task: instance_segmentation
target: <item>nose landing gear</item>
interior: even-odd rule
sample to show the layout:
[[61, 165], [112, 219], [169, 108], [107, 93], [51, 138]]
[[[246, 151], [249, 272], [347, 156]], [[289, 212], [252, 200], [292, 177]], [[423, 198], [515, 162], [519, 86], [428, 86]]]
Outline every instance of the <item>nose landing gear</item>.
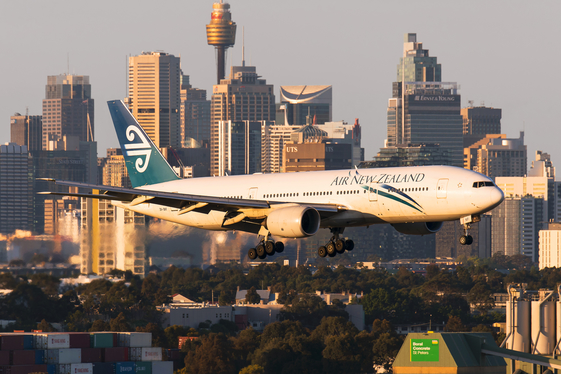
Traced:
[[462, 217], [459, 222], [463, 225], [464, 231], [464, 235], [462, 235], [459, 239], [459, 243], [462, 245], [471, 245], [473, 242], [473, 237], [468, 233], [471, 226], [471, 223], [479, 222], [481, 217], [477, 216], [468, 216], [466, 217]]
[[318, 255], [321, 257], [327, 257], [325, 256], [333, 257], [337, 255], [338, 253], [341, 254], [345, 252], [345, 250], [350, 251], [354, 250], [354, 243], [352, 240], [348, 240], [340, 239], [338, 235], [343, 234], [344, 228], [331, 228], [330, 230], [333, 235], [329, 242], [324, 246], [318, 247]]

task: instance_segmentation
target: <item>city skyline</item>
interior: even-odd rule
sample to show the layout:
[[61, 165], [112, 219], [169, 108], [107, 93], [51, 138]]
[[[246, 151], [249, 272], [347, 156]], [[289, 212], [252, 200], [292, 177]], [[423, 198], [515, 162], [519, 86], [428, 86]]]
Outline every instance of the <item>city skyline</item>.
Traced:
[[[557, 61], [561, 54], [555, 47], [560, 28], [554, 16], [561, 11], [561, 2], [545, 1], [535, 4], [518, 1], [452, 3], [437, 1], [381, 3], [363, 1], [350, 3], [327, 1], [321, 4], [287, 1], [272, 8], [272, 3], [230, 0], [232, 17], [238, 26], [237, 44], [228, 50], [226, 68], [241, 65], [243, 41], [240, 28], [245, 28], [245, 59], [247, 65], [256, 66], [260, 75], [273, 85], [278, 102], [280, 85], [308, 85], [327, 84], [333, 86], [333, 121], [344, 120], [351, 123], [358, 117], [363, 127], [363, 143], [368, 161], [377, 153], [386, 137], [386, 110], [397, 65], [402, 54], [404, 33], [416, 33], [423, 46], [442, 63], [442, 81], [459, 82], [463, 108], [472, 100], [476, 106], [481, 104], [502, 109], [502, 132], [512, 138], [525, 129], [529, 155], [539, 149], [551, 153], [553, 164], [561, 164], [561, 152], [556, 153], [556, 139], [561, 135], [555, 110], [559, 95], [556, 90], [561, 78], [550, 71], [549, 61]], [[0, 5], [2, 38], [2, 50], [11, 54], [0, 63], [5, 76], [0, 113], [3, 144], [10, 141], [9, 119], [16, 112], [40, 115], [47, 76], [66, 73], [89, 76], [96, 105], [96, 138], [100, 155], [117, 144], [105, 101], [126, 98], [128, 57], [148, 51], [162, 51], [181, 57], [183, 74], [190, 75], [193, 86], [211, 91], [216, 79], [216, 63], [214, 47], [207, 45], [205, 24], [209, 23], [213, 0], [193, 3], [170, 1], [155, 9], [149, 1], [96, 2], [86, 5], [66, 0], [47, 2], [34, 0], [27, 2], [7, 2]]]

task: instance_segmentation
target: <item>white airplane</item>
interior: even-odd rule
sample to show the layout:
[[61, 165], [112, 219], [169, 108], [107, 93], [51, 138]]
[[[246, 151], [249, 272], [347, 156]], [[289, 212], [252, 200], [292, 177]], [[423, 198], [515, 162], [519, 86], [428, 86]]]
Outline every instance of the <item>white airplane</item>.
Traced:
[[125, 159], [133, 189], [55, 180], [56, 184], [99, 190], [102, 194], [42, 192], [46, 194], [56, 194], [113, 200], [114, 205], [143, 214], [185, 225], [210, 230], [237, 230], [257, 234], [259, 244], [247, 252], [250, 259], [263, 258], [282, 252], [284, 248], [283, 242], [273, 240], [272, 236], [286, 238], [300, 238], [312, 236], [321, 228], [329, 228], [333, 236], [327, 244], [318, 249], [319, 257], [332, 256], [354, 248], [353, 241], [340, 238], [345, 228], [387, 223], [403, 234], [422, 235], [436, 233], [442, 226], [443, 221], [461, 220], [465, 232], [459, 243], [470, 245], [473, 240], [468, 231], [470, 224], [480, 220], [480, 215], [498, 206], [504, 199], [503, 192], [488, 177], [473, 171], [451, 166], [428, 166], [246, 175], [182, 179], [178, 177], [122, 101], [109, 101], [108, 105]]

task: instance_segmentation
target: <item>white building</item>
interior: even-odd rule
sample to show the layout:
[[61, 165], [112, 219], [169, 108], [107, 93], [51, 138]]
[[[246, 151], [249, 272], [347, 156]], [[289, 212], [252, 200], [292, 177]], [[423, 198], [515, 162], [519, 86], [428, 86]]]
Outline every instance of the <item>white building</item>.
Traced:
[[561, 223], [550, 223], [548, 229], [539, 231], [539, 270], [550, 267], [561, 267]]

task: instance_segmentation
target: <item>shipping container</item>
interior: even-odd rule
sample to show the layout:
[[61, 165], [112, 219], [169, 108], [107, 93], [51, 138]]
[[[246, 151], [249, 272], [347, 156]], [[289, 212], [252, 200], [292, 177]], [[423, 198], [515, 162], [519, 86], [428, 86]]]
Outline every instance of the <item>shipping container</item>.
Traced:
[[135, 374], [152, 374], [152, 362], [146, 362], [136, 361], [135, 364]]
[[162, 361], [162, 348], [158, 347], [149, 347], [147, 348], [130, 348], [130, 359], [133, 361]]
[[69, 348], [90, 348], [90, 334], [88, 333], [70, 333], [69, 336]]
[[69, 349], [52, 349], [46, 350], [46, 362], [50, 364], [64, 364], [81, 363], [81, 349], [77, 348]]
[[100, 348], [82, 348], [82, 363], [89, 363], [102, 362], [102, 349]]
[[35, 350], [35, 364], [45, 364], [45, 350]]
[[134, 362], [127, 361], [129, 362], [117, 362], [115, 365], [115, 374], [134, 374], [135, 372], [135, 366]]
[[152, 364], [152, 373], [156, 374], [173, 374], [173, 362], [169, 361], [153, 361]]
[[4, 350], [6, 351], [0, 351], [0, 365], [10, 365], [10, 351], [8, 350]]
[[3, 350], [23, 350], [24, 348], [24, 335], [17, 334], [9, 335], [4, 335], [4, 334], [0, 336], [0, 349]]
[[34, 335], [30, 334], [26, 334], [25, 336], [24, 334], [24, 345], [23, 349], [26, 350], [34, 349]]
[[119, 338], [119, 346], [124, 347], [152, 347], [152, 333], [134, 332], [126, 332], [118, 334]]
[[71, 364], [56, 364], [56, 374], [71, 374]]
[[90, 346], [93, 348], [110, 348], [118, 346], [117, 344], [114, 344], [118, 336], [114, 333], [110, 333], [102, 332], [104, 333], [97, 332], [90, 335]]
[[106, 348], [102, 350], [103, 360], [103, 362], [121, 362], [128, 361], [129, 359], [129, 353], [128, 348], [124, 347], [114, 347], [112, 348]]
[[56, 366], [58, 365], [52, 364], [47, 364], [46, 367], [47, 365], [47, 370], [48, 374], [56, 374]]
[[11, 365], [27, 365], [34, 364], [36, 363], [35, 356], [35, 351], [33, 350], [13, 350], [15, 351], [11, 351], [11, 355], [10, 362]]
[[71, 369], [70, 374], [93, 374], [93, 364], [91, 363], [81, 363], [79, 364], [71, 364]]
[[35, 335], [35, 349], [65, 349], [70, 348], [70, 341], [69, 334], [65, 333], [42, 333]]
[[[0, 366], [0, 373], [5, 374], [17, 374], [42, 373], [46, 373], [50, 374], [47, 369], [47, 365], [20, 365], [16, 366]], [[53, 372], [52, 374], [57, 374]]]
[[100, 362], [96, 363], [93, 363], [93, 374], [114, 374], [115, 372], [115, 364], [113, 363], [107, 363]]

